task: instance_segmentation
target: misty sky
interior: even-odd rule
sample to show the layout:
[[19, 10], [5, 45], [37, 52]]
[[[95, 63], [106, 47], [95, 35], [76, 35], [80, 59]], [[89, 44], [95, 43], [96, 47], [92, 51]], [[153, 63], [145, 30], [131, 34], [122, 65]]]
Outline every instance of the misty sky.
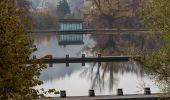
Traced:
[[[33, 7], [37, 8], [38, 7], [43, 7], [41, 8], [45, 7], [45, 3], [53, 4], [51, 5], [53, 6], [57, 6], [57, 5], [60, 0], [30, 0], [32, 3]], [[69, 4], [72, 9], [75, 7], [81, 6], [84, 2], [83, 1], [85, 0], [67, 0]]]

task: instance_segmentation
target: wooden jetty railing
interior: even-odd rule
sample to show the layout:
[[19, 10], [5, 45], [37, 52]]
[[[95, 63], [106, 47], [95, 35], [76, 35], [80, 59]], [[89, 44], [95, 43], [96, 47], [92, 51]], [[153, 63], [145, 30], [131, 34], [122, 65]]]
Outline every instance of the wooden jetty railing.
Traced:
[[[150, 89], [149, 87], [145, 87], [144, 89], [144, 93], [142, 94], [123, 94], [123, 89], [117, 89], [117, 94], [115, 95], [95, 95], [95, 90], [91, 90], [87, 91], [89, 92], [89, 95], [87, 96], [70, 96], [68, 97], [65, 90], [61, 90], [60, 93], [60, 97], [53, 97], [50, 99], [55, 100], [160, 100], [158, 99], [162, 98], [162, 100], [170, 100], [170, 96], [167, 96], [167, 95], [163, 97], [161, 93], [156, 93], [152, 94]], [[43, 98], [45, 99], [38, 99], [41, 100], [49, 100], [47, 99]]]
[[[69, 63], [82, 63], [83, 67], [85, 64], [85, 63], [96, 62], [100, 62], [98, 63], [105, 62], [125, 62], [129, 61], [131, 57], [127, 56], [101, 56], [101, 54], [100, 54], [96, 57], [85, 57], [85, 54], [82, 54], [82, 57], [69, 57], [69, 55], [66, 55], [66, 57], [60, 58], [59, 57], [57, 58], [50, 57], [52, 58], [48, 59], [43, 60], [43, 63], [47, 64], [51, 64], [50, 65], [54, 63], [66, 63], [66, 66], [69, 66]], [[33, 59], [31, 59], [26, 63], [30, 64], [34, 61], [32, 60], [37, 58], [35, 57], [37, 56], [33, 56]]]

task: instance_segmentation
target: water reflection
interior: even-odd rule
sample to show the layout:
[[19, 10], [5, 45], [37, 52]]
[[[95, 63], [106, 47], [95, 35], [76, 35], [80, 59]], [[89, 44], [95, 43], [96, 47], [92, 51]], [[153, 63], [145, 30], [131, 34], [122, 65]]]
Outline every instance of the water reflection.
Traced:
[[58, 37], [58, 41], [59, 45], [65, 45], [63, 46], [70, 45], [83, 45], [84, 44], [83, 39], [83, 34], [79, 33], [81, 34], [63, 34], [59, 33], [61, 34], [57, 35]]
[[134, 47], [140, 50], [142, 50], [146, 48], [152, 48], [152, 47], [154, 43], [150, 40], [146, 40], [146, 38], [144, 37], [148, 36], [147, 34], [143, 33], [129, 33], [123, 34], [125, 33], [120, 34], [115, 33], [111, 34], [99, 34], [101, 35], [92, 34], [90, 37], [95, 41], [95, 45], [91, 45], [91, 44], [85, 46], [82, 51], [83, 51], [88, 54], [90, 54], [89, 53], [94, 55], [98, 53], [102, 54], [103, 55], [109, 56], [110, 55], [118, 56], [119, 55], [129, 55], [130, 51], [131, 48]]
[[[91, 37], [97, 43], [93, 46], [94, 45], [86, 45], [83, 49], [82, 51], [87, 54], [96, 56], [95, 55], [100, 53], [101, 55], [108, 56], [130, 55], [130, 49], [131, 47], [135, 47], [137, 49], [142, 50], [146, 48], [148, 48], [152, 49], [154, 46], [153, 44], [154, 42], [150, 40], [146, 40], [146, 38], [147, 34], [129, 33], [129, 34], [107, 34], [96, 35], [92, 34]], [[93, 65], [93, 67], [90, 67], [83, 70], [82, 75], [84, 77], [88, 76], [91, 80], [92, 83], [91, 88], [96, 89], [94, 88], [99, 88], [100, 90], [100, 91], [104, 89], [106, 85], [104, 84], [108, 84], [108, 88], [111, 92], [113, 89], [113, 87], [117, 86], [119, 84], [119, 80], [120, 76], [121, 76], [128, 73], [134, 74], [136, 76], [141, 79], [143, 78], [144, 74], [143, 70], [134, 62], [120, 63], [122, 62], [112, 62], [110, 63], [104, 63], [100, 66]], [[106, 79], [106, 75], [107, 77], [107, 81], [105, 81]], [[95, 68], [95, 72], [94, 70]]]
[[108, 86], [108, 90], [111, 91], [113, 91], [113, 87], [117, 87], [119, 85], [119, 81], [120, 77], [127, 74], [128, 73], [132, 74], [137, 77], [141, 79], [144, 77], [144, 73], [143, 73], [142, 69], [133, 62], [120, 63], [116, 62], [112, 62], [108, 63], [102, 63], [102, 65], [101, 66], [97, 64], [90, 65], [93, 67], [90, 67], [84, 68], [82, 72], [81, 71], [81, 75], [83, 78], [87, 78], [91, 80], [91, 89], [99, 89], [101, 93], [106, 87], [107, 86]]
[[[81, 34], [66, 34], [48, 33], [44, 34], [38, 33], [35, 34], [30, 34], [30, 35], [34, 41], [34, 44], [37, 46], [38, 50], [39, 51], [33, 52], [35, 53], [31, 55], [37, 55], [37, 57], [41, 57], [45, 55], [50, 54], [54, 56], [52, 57], [65, 57], [66, 54], [68, 54], [73, 57], [77, 56], [81, 56], [80, 54], [80, 50], [86, 45], [90, 43], [95, 43], [91, 40], [90, 40], [89, 36], [88, 36]], [[46, 82], [49, 81], [53, 81], [51, 80], [63, 78], [66, 76], [69, 76], [81, 68], [80, 65], [81, 64], [73, 64], [69, 65], [74, 67], [65, 68], [65, 64], [59, 64], [55, 65], [53, 66], [55, 67], [49, 68], [43, 71], [41, 77], [40, 75], [40, 79]], [[62, 40], [61, 38], [62, 36]]]
[[[138, 90], [136, 87], [142, 79], [148, 84], [154, 85], [152, 81], [147, 78], [141, 68], [134, 62], [119, 63], [117, 62], [111, 62], [109, 63], [102, 63], [100, 67], [98, 64], [92, 63], [88, 64], [84, 67], [81, 66], [81, 64], [70, 64], [70, 67], [66, 67], [65, 64], [58, 64], [52, 65], [55, 67], [50, 67], [42, 72], [40, 79], [44, 81], [44, 85], [39, 86], [36, 88], [40, 88], [44, 87], [46, 89], [50, 88], [54, 88], [68, 91], [68, 95], [72, 96], [76, 95], [88, 95], [88, 90], [92, 88], [96, 90], [96, 94], [106, 95], [114, 93], [114, 89], [120, 87], [125, 89], [125, 93], [134, 93]], [[117, 34], [103, 34], [71, 35], [64, 35], [53, 33], [49, 33], [51, 34], [45, 33], [47, 34], [32, 34], [31, 37], [35, 40], [34, 43], [38, 49], [34, 54], [38, 56], [42, 56], [47, 54], [51, 54], [55, 57], [65, 57], [66, 53], [73, 57], [81, 56], [82, 53], [84, 53], [88, 56], [96, 55], [100, 53], [105, 56], [109, 56], [128, 55], [129, 53], [128, 51], [130, 46], [136, 46], [142, 49], [146, 47], [146, 42], [143, 35], [139, 34], [123, 34], [125, 35]], [[81, 42], [79, 41], [83, 42], [77, 45], [77, 42]], [[154, 92], [157, 92], [157, 88], [155, 88]], [[65, 42], [63, 44], [58, 42]]]
[[45, 82], [51, 81], [52, 82], [54, 80], [58, 79], [62, 79], [66, 77], [67, 76], [68, 77], [72, 76], [70, 75], [81, 69], [81, 65], [80, 67], [79, 64], [71, 64], [72, 67], [66, 67], [65, 64], [55, 64], [57, 65], [52, 65], [55, 67], [50, 67], [47, 69], [42, 71], [42, 75], [40, 76], [40, 80], [44, 81]]
[[34, 43], [37, 44], [41, 44], [48, 45], [52, 39], [56, 38], [50, 35], [52, 34], [44, 33], [35, 33], [37, 34], [33, 33], [30, 33], [29, 36], [30, 36], [33, 41], [34, 39]]

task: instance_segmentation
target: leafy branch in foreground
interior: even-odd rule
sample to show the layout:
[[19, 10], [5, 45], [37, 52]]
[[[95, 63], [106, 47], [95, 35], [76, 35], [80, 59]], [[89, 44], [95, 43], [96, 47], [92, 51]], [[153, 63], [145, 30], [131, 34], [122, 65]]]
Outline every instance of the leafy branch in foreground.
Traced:
[[[34, 86], [42, 84], [42, 83], [38, 78], [40, 74], [41, 71], [47, 67], [45, 65], [41, 63], [41, 59], [39, 60], [35, 60], [33, 64], [29, 65], [26, 64], [31, 54], [31, 53], [35, 51], [35, 48], [30, 49], [30, 44], [31, 46], [32, 42], [28, 36], [28, 31], [30, 27], [29, 18], [21, 15], [25, 14], [23, 12], [23, 8], [21, 8], [17, 5], [17, 1], [13, 0], [1, 0], [0, 3], [0, 99], [3, 100], [28, 100], [39, 97], [40, 96], [37, 91], [33, 88]], [[47, 56], [42, 59], [45, 59], [49, 57], [50, 56]]]
[[[146, 6], [147, 7], [143, 9], [141, 13], [143, 22], [148, 28], [157, 33], [159, 33], [159, 37], [158, 35], [155, 37], [158, 37], [153, 39], [157, 40], [161, 40], [161, 42], [154, 48], [151, 51], [146, 48], [145, 49], [145, 50], [140, 52], [140, 53], [142, 57], [139, 59], [135, 59], [146, 71], [154, 80], [155, 78], [164, 92], [170, 94], [170, 29], [170, 4], [169, 0], [148, 0], [148, 2]], [[156, 42], [155, 43], [156, 45]]]

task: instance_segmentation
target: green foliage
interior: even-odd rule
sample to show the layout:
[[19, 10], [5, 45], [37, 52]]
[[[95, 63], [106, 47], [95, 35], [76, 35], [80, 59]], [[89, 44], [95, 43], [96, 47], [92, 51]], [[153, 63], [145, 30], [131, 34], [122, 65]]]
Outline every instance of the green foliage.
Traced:
[[142, 57], [140, 59], [136, 59], [140, 65], [144, 66], [143, 67], [147, 72], [149, 74], [153, 77], [152, 78], [156, 79], [159, 84], [162, 88], [164, 92], [169, 93], [170, 93], [170, 29], [170, 4], [169, 0], [148, 0], [148, 2], [146, 6], [142, 11], [143, 20], [142, 20], [145, 25], [152, 30], [156, 32], [160, 31], [159, 32], [161, 35], [157, 38], [154, 39], [162, 39], [163, 41], [163, 43], [162, 43], [155, 48], [152, 52], [148, 52], [148, 51], [146, 48], [145, 51], [140, 52]]
[[57, 14], [59, 17], [60, 18], [64, 18], [65, 16], [66, 15], [71, 13], [70, 8], [68, 4], [67, 0], [60, 0], [58, 5], [57, 8]]
[[169, 32], [170, 30], [169, 31], [170, 25], [170, 20], [169, 22], [170, 18], [169, 20], [170, 14], [170, 4], [168, 0], [148, 0], [148, 2], [146, 6], [147, 7], [143, 9], [142, 16], [144, 16], [143, 21], [147, 27], [148, 27], [155, 31], [163, 31], [165, 33]]
[[32, 65], [26, 65], [26, 63], [29, 58], [31, 53], [37, 49], [33, 48], [30, 48], [31, 43], [32, 43], [27, 34], [30, 27], [30, 21], [29, 21], [27, 16], [24, 17], [24, 10], [18, 5], [17, 5], [15, 0], [1, 0], [0, 3], [0, 100], [28, 100], [39, 97], [38, 91], [33, 88], [34, 86], [42, 84], [43, 83], [39, 80], [38, 79], [38, 75], [39, 77], [41, 71], [47, 67], [43, 64], [40, 64], [42, 60], [49, 57], [50, 56], [47, 56], [40, 60], [36, 59]]

